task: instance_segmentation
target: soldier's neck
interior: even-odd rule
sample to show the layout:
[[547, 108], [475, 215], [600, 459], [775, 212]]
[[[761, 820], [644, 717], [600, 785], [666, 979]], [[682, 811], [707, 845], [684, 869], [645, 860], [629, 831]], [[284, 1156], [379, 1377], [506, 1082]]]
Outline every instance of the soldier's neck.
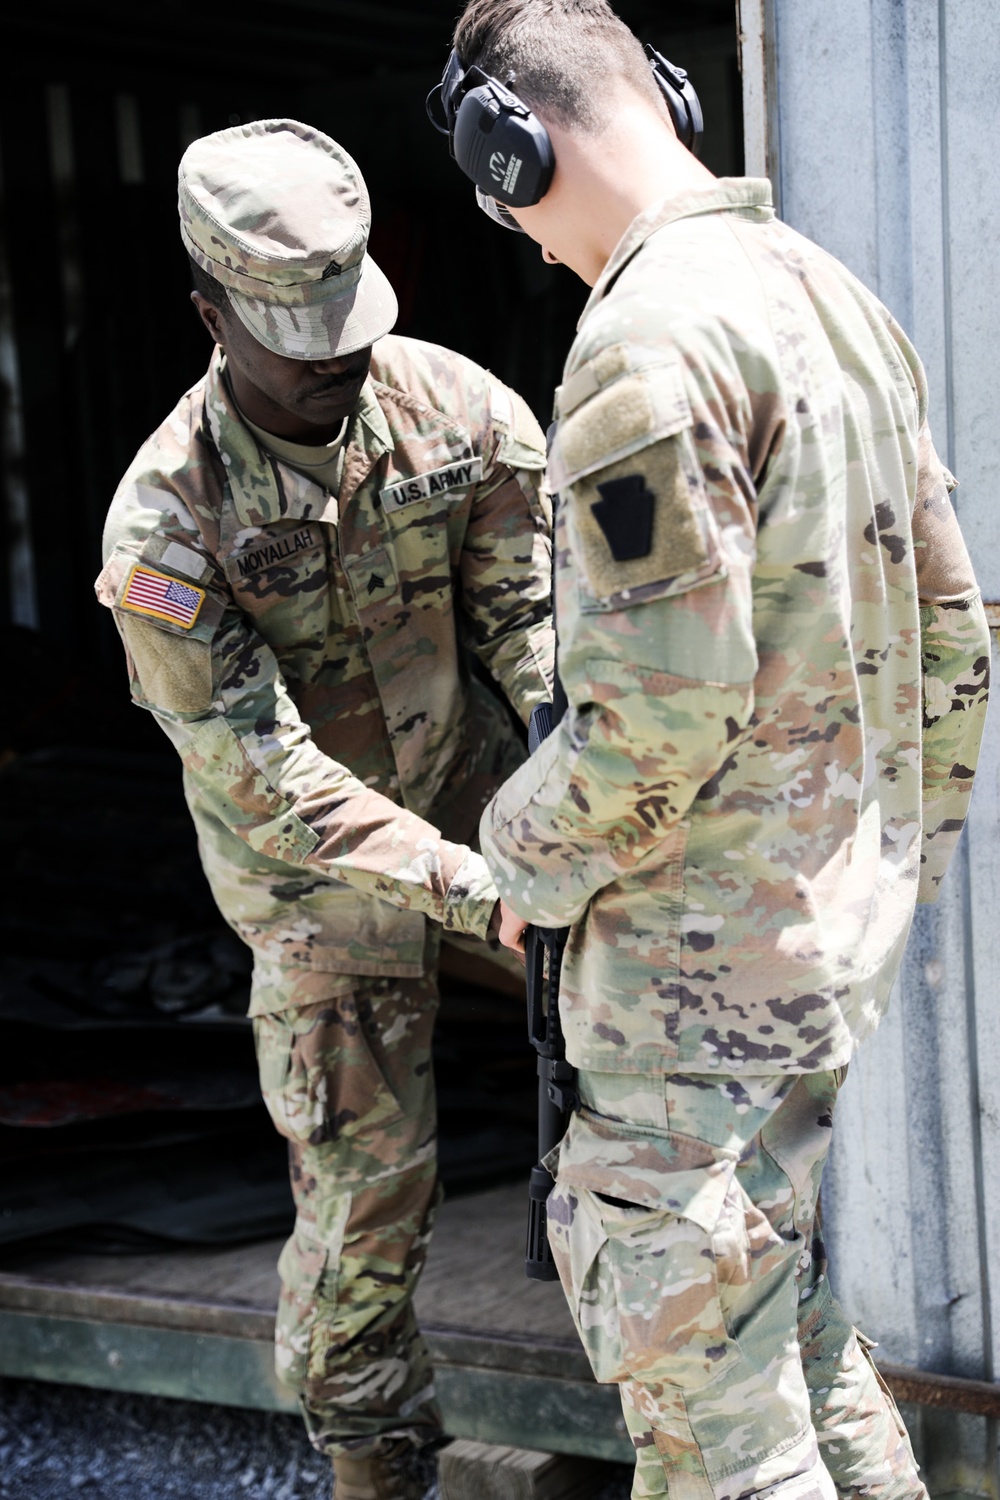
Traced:
[[626, 92], [605, 129], [592, 135], [545, 120], [555, 149], [556, 171], [550, 191], [537, 206], [519, 211], [520, 222], [548, 253], [549, 258], [564, 262], [592, 287], [627, 229], [637, 216], [656, 203], [694, 188], [711, 187], [715, 176], [679, 143], [669, 124], [648, 101]]
[[224, 369], [224, 376], [234, 401], [244, 417], [266, 433], [290, 443], [307, 447], [322, 448], [335, 441], [342, 428], [347, 411], [338, 411], [328, 420], [313, 422], [281, 406], [245, 376], [232, 361], [227, 360]]

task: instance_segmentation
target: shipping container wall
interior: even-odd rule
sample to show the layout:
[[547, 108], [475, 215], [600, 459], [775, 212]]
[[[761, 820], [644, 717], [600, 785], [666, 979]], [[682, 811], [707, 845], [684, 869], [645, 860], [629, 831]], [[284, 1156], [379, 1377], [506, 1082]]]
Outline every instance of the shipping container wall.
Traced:
[[[1000, 338], [1000, 200], [995, 189], [1000, 147], [1000, 96], [994, 79], [1000, 51], [1000, 9], [990, 0], [769, 0], [754, 18], [766, 36], [772, 86], [769, 127], [757, 129], [758, 157], [769, 143], [784, 218], [837, 255], [881, 297], [914, 340], [930, 375], [932, 427], [938, 450], [960, 481], [956, 505], [994, 626], [1000, 621], [1000, 508], [997, 504], [1000, 407], [996, 366]], [[855, 1322], [880, 1342], [882, 1357], [936, 1372], [992, 1381], [1000, 1374], [1000, 1006], [1000, 711], [993, 707], [969, 826], [937, 907], [920, 909], [888, 1019], [853, 1064], [841, 1100], [823, 1197], [836, 1290]], [[914, 1421], [934, 1494], [957, 1492], [997, 1494], [996, 1423], [924, 1409]], [[755, 96], [759, 107], [766, 70], [760, 64]]]

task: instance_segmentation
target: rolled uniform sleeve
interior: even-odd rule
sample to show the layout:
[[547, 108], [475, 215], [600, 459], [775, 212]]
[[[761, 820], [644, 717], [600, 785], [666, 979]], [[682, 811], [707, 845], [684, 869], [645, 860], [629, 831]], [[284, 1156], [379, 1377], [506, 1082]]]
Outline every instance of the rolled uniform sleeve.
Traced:
[[570, 707], [553, 734], [501, 790], [481, 821], [481, 843], [503, 898], [525, 918], [560, 924], [575, 922], [596, 892], [634, 870], [681, 824], [694, 798], [723, 766], [732, 740], [743, 732], [752, 714], [756, 655], [752, 627], [753, 525], [736, 475], [740, 463], [716, 430], [695, 422], [681, 369], [670, 360], [644, 366], [642, 351], [634, 362], [625, 353], [610, 371], [597, 360], [576, 376], [577, 389], [588, 393], [559, 424], [551, 465], [553, 488], [558, 491], [556, 538], [560, 673]]
[[[134, 700], [152, 712], [177, 749], [199, 802], [258, 854], [328, 876], [395, 905], [421, 911], [451, 930], [484, 937], [497, 894], [483, 859], [463, 845], [450, 843], [430, 824], [366, 785], [316, 747], [288, 692], [274, 653], [234, 605], [215, 561], [198, 543], [193, 521], [187, 529], [177, 496], [147, 490], [139, 507], [116, 501], [106, 539], [107, 564], [96, 585], [99, 599], [112, 608], [126, 648]], [[187, 626], [162, 620], [129, 605], [129, 581], [136, 565], [167, 577], [180, 554], [186, 557], [181, 581], [201, 597], [194, 622]]]
[[526, 724], [537, 703], [550, 694], [554, 668], [554, 642], [551, 623], [551, 507], [544, 483], [545, 443], [541, 430], [523, 399], [491, 377], [493, 453], [476, 494], [464, 542], [461, 564], [462, 603], [470, 631], [470, 644]]

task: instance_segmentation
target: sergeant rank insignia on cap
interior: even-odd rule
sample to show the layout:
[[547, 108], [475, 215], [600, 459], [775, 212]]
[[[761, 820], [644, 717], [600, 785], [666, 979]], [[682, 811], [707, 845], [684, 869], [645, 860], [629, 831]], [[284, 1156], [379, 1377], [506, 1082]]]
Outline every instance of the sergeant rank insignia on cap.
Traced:
[[137, 563], [133, 568], [119, 604], [120, 608], [168, 622], [189, 630], [194, 624], [205, 597], [205, 591], [168, 575], [163, 574]]

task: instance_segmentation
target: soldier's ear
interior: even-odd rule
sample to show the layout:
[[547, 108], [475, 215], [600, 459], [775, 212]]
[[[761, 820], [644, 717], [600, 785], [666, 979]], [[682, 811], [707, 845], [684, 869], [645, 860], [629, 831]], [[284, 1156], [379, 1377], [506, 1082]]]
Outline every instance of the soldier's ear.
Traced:
[[225, 328], [221, 312], [214, 304], [197, 291], [191, 291], [190, 297], [203, 324], [214, 342], [224, 346], [225, 340]]

